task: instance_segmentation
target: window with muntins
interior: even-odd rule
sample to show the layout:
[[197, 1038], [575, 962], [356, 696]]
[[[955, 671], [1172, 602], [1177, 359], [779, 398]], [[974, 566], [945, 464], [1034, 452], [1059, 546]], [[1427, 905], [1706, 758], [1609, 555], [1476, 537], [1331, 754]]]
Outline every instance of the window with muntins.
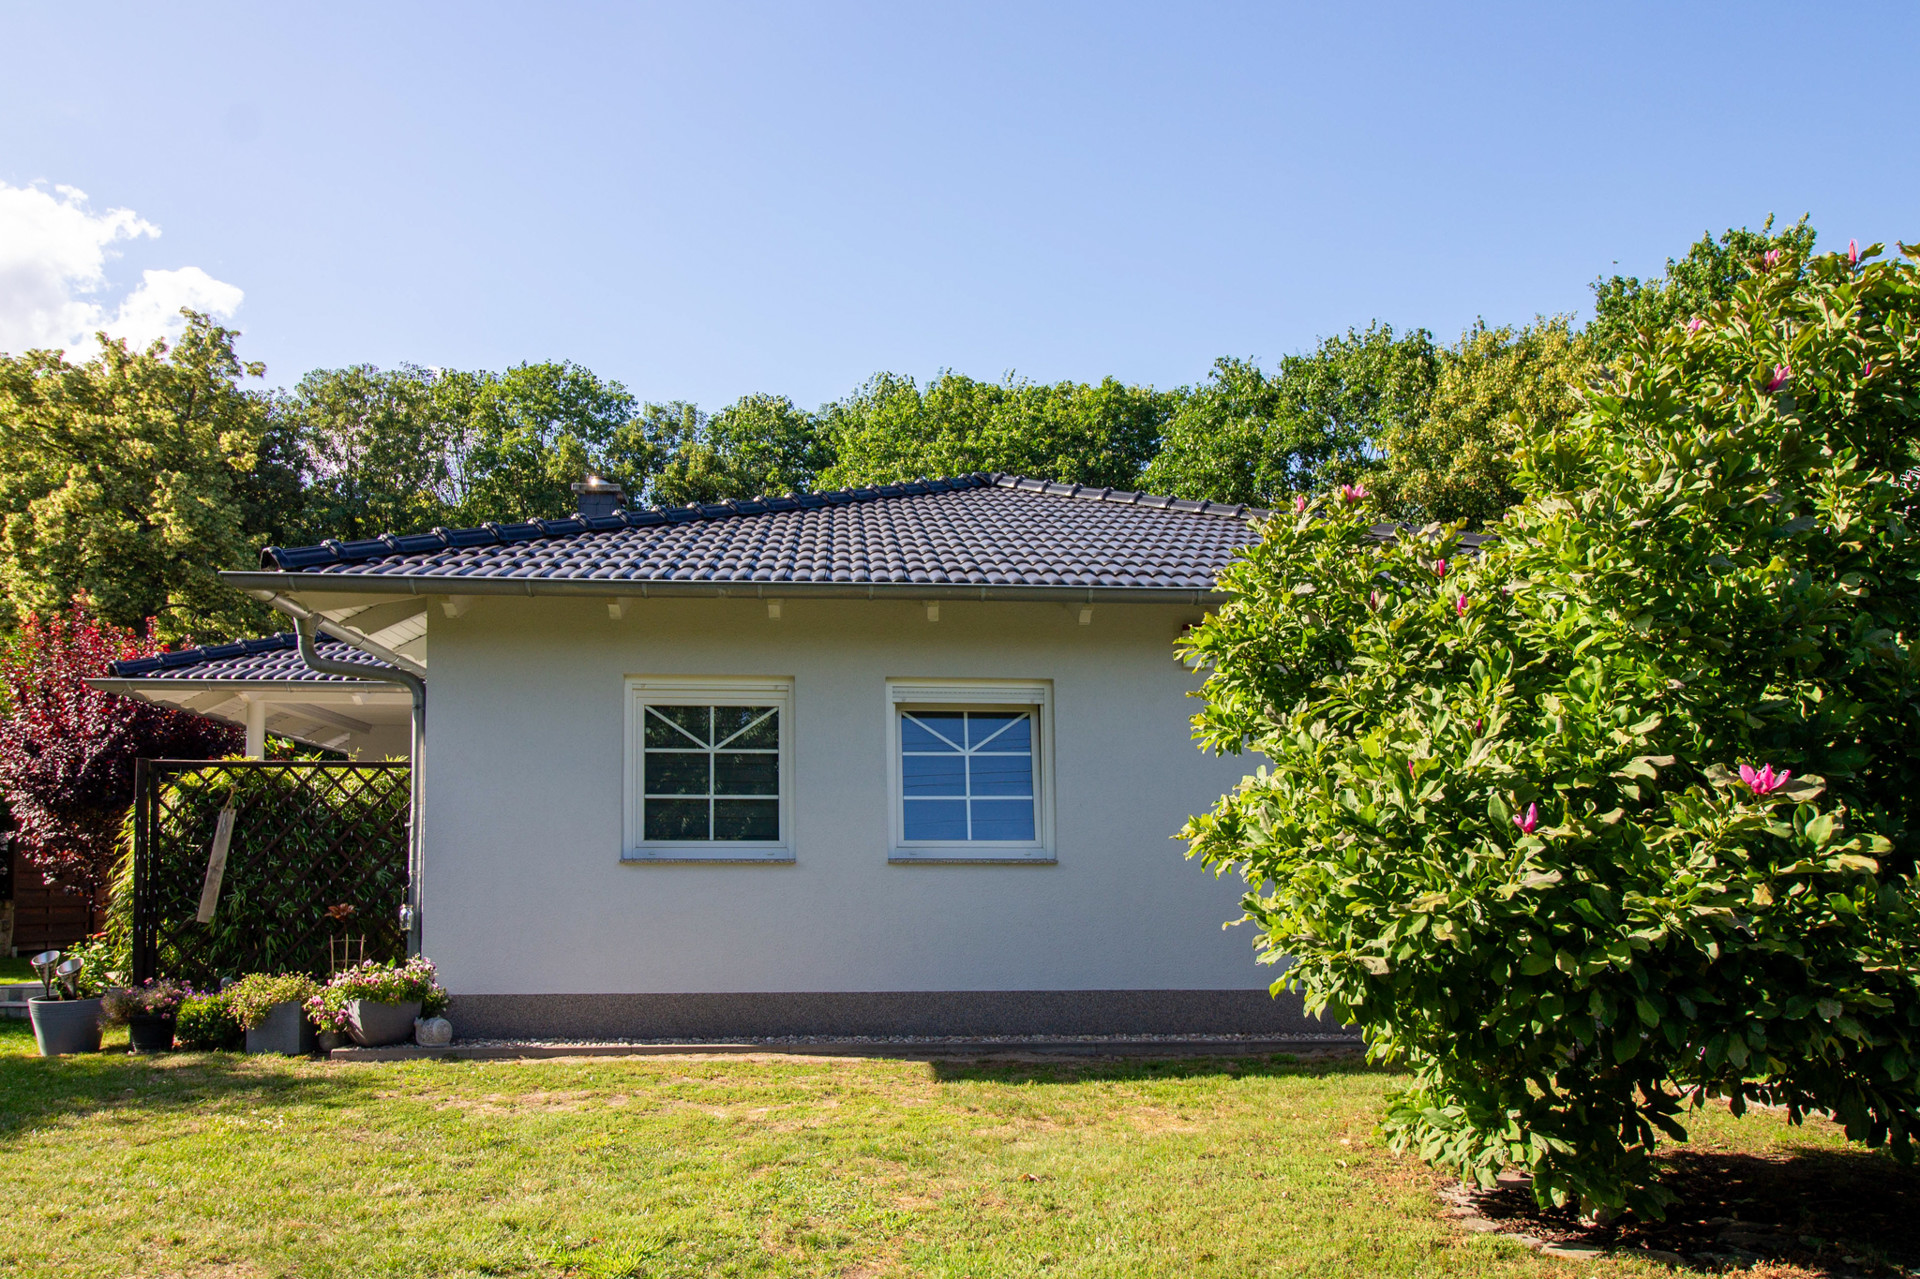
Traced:
[[951, 681], [888, 680], [892, 802], [891, 861], [1051, 862], [1049, 719], [1050, 683], [1043, 681]]
[[773, 706], [645, 705], [643, 835], [647, 841], [777, 841], [779, 837], [780, 755], [779, 708]]
[[634, 677], [628, 681], [628, 771], [624, 857], [643, 860], [780, 860], [790, 857], [787, 830], [790, 783], [789, 744], [790, 685], [765, 681], [682, 680]]
[[1033, 716], [1029, 710], [904, 710], [900, 713], [903, 838], [909, 842], [1034, 842], [1037, 832]]

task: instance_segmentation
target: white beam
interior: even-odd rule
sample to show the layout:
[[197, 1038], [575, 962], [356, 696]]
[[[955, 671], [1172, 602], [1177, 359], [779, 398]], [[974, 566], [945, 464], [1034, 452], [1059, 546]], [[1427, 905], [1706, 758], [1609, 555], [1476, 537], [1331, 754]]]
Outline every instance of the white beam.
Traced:
[[935, 601], [929, 601], [924, 604], [926, 615], [927, 622], [938, 622], [940, 618], [940, 604]]
[[440, 601], [443, 614], [449, 618], [458, 618], [471, 609], [478, 597], [456, 595], [445, 597]]
[[770, 620], [781, 620], [783, 601], [779, 599], [768, 599], [767, 604], [767, 615]]

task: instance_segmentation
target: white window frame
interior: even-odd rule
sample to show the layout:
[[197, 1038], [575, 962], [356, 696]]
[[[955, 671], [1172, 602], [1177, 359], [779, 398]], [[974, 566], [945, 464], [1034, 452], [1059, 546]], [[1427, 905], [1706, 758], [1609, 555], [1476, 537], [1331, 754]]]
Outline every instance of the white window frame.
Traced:
[[[934, 863], [1055, 864], [1052, 779], [1051, 681], [1039, 680], [942, 680], [888, 679], [885, 715], [890, 818], [888, 861], [897, 864]], [[1033, 716], [1033, 756], [1036, 838], [1031, 841], [909, 841], [905, 839], [900, 716], [907, 711], [981, 711], [996, 710], [1029, 710]]]
[[[793, 861], [792, 802], [795, 787], [793, 767], [793, 680], [770, 678], [630, 676], [625, 679], [626, 745], [622, 861], [633, 863], [680, 862], [724, 862], [747, 863], [789, 862]], [[650, 841], [644, 838], [645, 707], [649, 705], [771, 705], [779, 708], [779, 839], [774, 841]]]

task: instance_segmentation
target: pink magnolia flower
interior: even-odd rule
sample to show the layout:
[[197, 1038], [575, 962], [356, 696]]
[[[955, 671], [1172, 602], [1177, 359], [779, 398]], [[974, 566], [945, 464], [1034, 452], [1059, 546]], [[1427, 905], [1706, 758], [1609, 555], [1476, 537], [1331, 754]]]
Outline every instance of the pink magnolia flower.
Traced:
[[1763, 255], [1763, 269], [1770, 270], [1779, 263], [1782, 255], [1780, 249], [1769, 249]]
[[1469, 604], [1467, 594], [1461, 594], [1456, 601], [1456, 611], [1458, 615], [1464, 616], [1468, 612]]
[[1339, 487], [1337, 491], [1343, 502], [1350, 504], [1356, 503], [1370, 495], [1363, 485], [1355, 484], [1350, 485], [1344, 484]]
[[1414, 762], [1409, 760], [1407, 764], [1407, 768], [1410, 776], [1417, 776], [1416, 766]]
[[1860, 251], [1856, 239], [1850, 239], [1848, 249], [1848, 258], [1850, 265], [1858, 265], [1860, 258]]
[[1370, 609], [1377, 611], [1380, 606], [1381, 598], [1379, 591], [1375, 589], [1370, 591], [1368, 601]]
[[1436, 560], [1433, 567], [1437, 577], [1444, 578], [1448, 569], [1448, 561], [1444, 558]]
[[1694, 317], [1688, 321], [1686, 328], [1689, 333], [1695, 333], [1704, 327], [1704, 321], [1698, 317]]
[[1875, 371], [1876, 367], [1873, 362], [1869, 361], [1862, 368], [1861, 376], [1863, 380], [1872, 377]]
[[1300, 495], [1294, 498], [1293, 508], [1296, 513], [1303, 513], [1307, 510], [1309, 503], [1308, 497]]
[[1477, 736], [1482, 730], [1484, 725], [1484, 717], [1476, 719], [1474, 730]]
[[1769, 392], [1774, 392], [1781, 388], [1791, 376], [1790, 365], [1783, 363], [1774, 366], [1773, 374], [1767, 383], [1765, 389]]
[[1523, 835], [1531, 835], [1537, 827], [1539, 816], [1536, 804], [1530, 803], [1525, 813], [1513, 817], [1514, 824], [1521, 830]]
[[1742, 764], [1739, 771], [1742, 781], [1746, 783], [1755, 795], [1764, 796], [1778, 789], [1786, 784], [1792, 775], [1791, 770], [1783, 770], [1776, 775], [1770, 764], [1764, 765], [1762, 769], [1756, 772], [1750, 765]]

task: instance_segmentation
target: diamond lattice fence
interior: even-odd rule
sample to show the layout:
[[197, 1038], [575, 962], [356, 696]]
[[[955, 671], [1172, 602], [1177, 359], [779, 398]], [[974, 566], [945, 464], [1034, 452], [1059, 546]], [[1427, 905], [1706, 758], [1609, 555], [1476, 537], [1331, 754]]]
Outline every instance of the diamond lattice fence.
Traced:
[[[247, 760], [243, 761], [140, 761], [137, 783], [133, 888], [133, 975], [136, 981], [154, 975], [184, 978], [199, 986], [254, 972], [327, 972], [329, 937], [366, 937], [366, 958], [403, 958], [406, 939], [400, 920], [408, 867], [409, 772], [406, 764]], [[219, 893], [210, 922], [196, 922], [220, 813], [231, 802], [236, 814]]]

